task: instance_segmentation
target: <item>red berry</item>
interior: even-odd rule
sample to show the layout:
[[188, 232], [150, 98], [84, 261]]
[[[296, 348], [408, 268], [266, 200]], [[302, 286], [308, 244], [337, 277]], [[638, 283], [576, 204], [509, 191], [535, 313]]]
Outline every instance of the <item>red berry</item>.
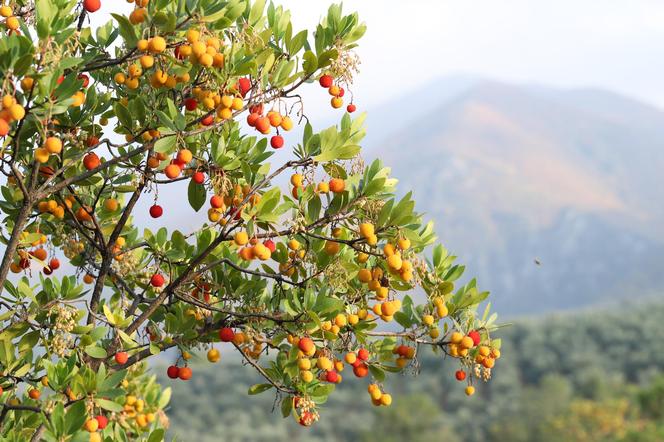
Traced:
[[178, 378], [180, 369], [176, 366], [174, 365], [172, 365], [167, 368], [167, 376], [172, 379], [174, 379]]
[[87, 12], [91, 13], [95, 12], [100, 9], [101, 5], [101, 1], [99, 0], [84, 0], [83, 3], [84, 8]]
[[324, 88], [329, 88], [333, 83], [333, 77], [330, 75], [328, 75], [327, 74], [320, 77], [319, 82], [320, 86]]
[[97, 419], [98, 425], [98, 429], [101, 430], [105, 429], [108, 424], [108, 420], [105, 416], [101, 415], [97, 415], [99, 416], [95, 416], [96, 421]]
[[337, 383], [339, 378], [339, 376], [337, 372], [335, 371], [328, 371], [326, 374], [326, 381], [332, 383]]
[[222, 207], [224, 203], [223, 201], [223, 197], [222, 197], [218, 195], [213, 195], [210, 200], [210, 203], [211, 207], [216, 208], [220, 208]]
[[230, 342], [234, 340], [235, 335], [234, 331], [230, 328], [229, 327], [225, 327], [221, 329], [220, 328], [219, 334], [220, 340], [223, 342]]
[[60, 263], [58, 259], [56, 258], [52, 258], [49, 262], [49, 267], [51, 270], [55, 270], [59, 268], [60, 267]]
[[358, 351], [357, 355], [360, 360], [365, 361], [369, 359], [369, 352], [367, 349], [363, 348], [362, 348]]
[[271, 253], [274, 253], [276, 249], [276, 244], [270, 239], [267, 240], [263, 242], [264, 246], [265, 246], [269, 249]]
[[284, 140], [282, 136], [278, 135], [276, 135], [271, 138], [270, 143], [272, 148], [277, 149], [281, 148], [284, 144]]
[[458, 381], [462, 381], [465, 380], [466, 376], [466, 375], [465, 371], [461, 370], [457, 370], [455, 373], [455, 376]]
[[354, 366], [353, 371], [356, 377], [361, 378], [365, 377], [367, 376], [369, 371], [367, 365], [363, 363], [357, 364], [359, 365]]
[[151, 206], [149, 210], [149, 212], [152, 218], [158, 218], [162, 216], [163, 212], [163, 208], [156, 204], [152, 206]]
[[119, 352], [115, 354], [115, 361], [120, 365], [124, 365], [128, 360], [128, 354], [125, 352]]
[[243, 98], [251, 89], [251, 81], [247, 78], [240, 78], [238, 81], [238, 88]]
[[182, 367], [178, 369], [178, 377], [182, 380], [187, 380], [191, 379], [192, 375], [192, 371], [191, 368], [187, 367]]
[[184, 103], [186, 110], [191, 111], [195, 110], [197, 108], [198, 104], [196, 99], [192, 98], [188, 98], [184, 100]]
[[356, 111], [356, 105], [355, 105], [351, 103], [347, 107], [347, 111], [348, 113], [352, 113]]
[[341, 98], [342, 97], [344, 96], [345, 92], [344, 88], [340, 88], [339, 90], [339, 94], [337, 96]]
[[164, 278], [161, 274], [156, 273], [158, 274], [154, 274], [151, 278], [150, 283], [153, 287], [162, 287], [165, 281]]
[[213, 115], [208, 115], [201, 120], [201, 124], [205, 126], [209, 126], [213, 124], [214, 120], [214, 119]]
[[481, 341], [481, 337], [480, 334], [477, 330], [473, 330], [468, 333], [468, 335], [473, 341], [474, 346], [478, 346]]
[[203, 172], [197, 171], [192, 176], [192, 180], [197, 184], [203, 184], [205, 179], [205, 176]]
[[251, 113], [255, 113], [259, 115], [259, 116], [263, 114], [263, 110], [264, 110], [262, 102], [261, 104], [258, 104], [250, 106], [249, 111]]
[[89, 84], [89, 78], [87, 75], [83, 74], [79, 74], [77, 78], [83, 81], [83, 88], [87, 88]]
[[255, 127], [256, 125], [256, 123], [260, 117], [260, 115], [259, 113], [251, 112], [247, 117], [247, 124], [251, 127]]

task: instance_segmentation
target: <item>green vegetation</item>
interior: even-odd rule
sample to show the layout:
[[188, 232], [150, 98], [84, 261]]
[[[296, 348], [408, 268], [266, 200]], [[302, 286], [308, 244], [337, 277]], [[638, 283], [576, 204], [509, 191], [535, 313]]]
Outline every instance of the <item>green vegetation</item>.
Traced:
[[220, 365], [201, 364], [188, 385], [174, 384], [174, 397], [169, 414], [171, 421], [170, 433], [185, 441], [244, 441], [306, 440], [419, 441], [535, 441], [551, 442], [574, 441], [629, 441], [650, 442], [664, 439], [664, 376], [664, 352], [660, 351], [664, 345], [658, 337], [664, 336], [664, 303], [653, 303], [596, 313], [587, 312], [553, 317], [546, 320], [524, 320], [501, 332], [503, 349], [506, 355], [494, 371], [492, 382], [479, 386], [477, 395], [469, 398], [456, 386], [450, 361], [423, 355], [418, 378], [397, 377], [387, 382], [387, 389], [396, 392], [392, 408], [373, 407], [354, 379], [343, 382], [327, 403], [321, 406], [327, 417], [312, 428], [303, 429], [292, 420], [281, 420], [278, 410], [269, 415], [275, 397], [268, 392], [248, 400], [245, 390], [256, 381], [223, 351]]

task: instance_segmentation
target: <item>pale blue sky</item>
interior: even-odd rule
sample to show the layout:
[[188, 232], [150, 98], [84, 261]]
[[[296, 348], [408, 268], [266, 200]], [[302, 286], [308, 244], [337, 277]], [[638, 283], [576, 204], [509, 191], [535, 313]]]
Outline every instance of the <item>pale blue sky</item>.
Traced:
[[[363, 108], [369, 108], [440, 76], [459, 73], [469, 73], [490, 78], [515, 82], [533, 82], [562, 87], [590, 86], [611, 89], [664, 107], [664, 0], [440, 0], [346, 0], [345, 10], [357, 10], [370, 28], [358, 51], [363, 61], [361, 73], [357, 80], [356, 95]], [[313, 27], [331, 2], [325, 0], [284, 0], [279, 3], [292, 10], [295, 28]], [[95, 21], [105, 19], [110, 9], [120, 7], [129, 9], [132, 5], [114, 0], [106, 0], [101, 11], [96, 13]]]

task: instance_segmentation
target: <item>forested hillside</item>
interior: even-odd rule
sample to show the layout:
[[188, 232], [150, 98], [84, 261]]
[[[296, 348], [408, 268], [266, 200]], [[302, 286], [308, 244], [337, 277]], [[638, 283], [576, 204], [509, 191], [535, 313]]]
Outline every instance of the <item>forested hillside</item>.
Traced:
[[320, 411], [326, 416], [312, 428], [304, 429], [291, 420], [282, 421], [272, 392], [253, 398], [245, 395], [249, 386], [258, 381], [249, 369], [238, 367], [239, 362], [222, 352], [222, 363], [213, 365], [201, 361], [194, 365], [194, 377], [187, 383], [173, 383], [173, 400], [170, 412], [171, 434], [184, 441], [278, 441], [285, 440], [330, 441], [360, 440], [403, 441], [535, 441], [551, 442], [574, 441], [664, 441], [664, 378], [658, 377], [664, 367], [664, 344], [660, 338], [664, 333], [664, 302], [650, 302], [598, 312], [590, 311], [551, 317], [543, 322], [519, 321], [502, 332], [504, 356], [490, 384], [481, 386], [475, 396], [468, 398], [454, 379], [450, 363], [447, 371], [434, 370], [433, 364], [442, 364], [439, 359], [425, 356], [420, 362], [418, 377], [405, 382], [398, 377], [387, 386], [394, 394], [394, 405], [388, 409], [372, 407], [368, 396], [361, 388], [349, 388], [362, 381], [346, 376], [337, 393]]

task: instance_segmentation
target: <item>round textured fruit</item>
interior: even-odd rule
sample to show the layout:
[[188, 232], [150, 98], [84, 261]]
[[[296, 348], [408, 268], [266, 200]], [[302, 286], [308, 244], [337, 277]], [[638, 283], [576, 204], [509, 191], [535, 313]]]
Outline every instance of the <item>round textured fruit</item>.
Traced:
[[319, 82], [320, 86], [324, 88], [328, 88], [332, 86], [333, 82], [333, 77], [327, 74], [320, 77]]
[[215, 208], [219, 208], [223, 207], [224, 204], [223, 197], [218, 195], [213, 195], [210, 200], [210, 203], [211, 207]]
[[55, 270], [59, 268], [60, 267], [60, 263], [58, 259], [56, 258], [52, 258], [49, 262], [49, 267], [51, 270]]
[[275, 149], [279, 149], [283, 147], [284, 143], [284, 139], [281, 135], [276, 135], [272, 137], [270, 141], [271, 147]]
[[185, 366], [178, 369], [178, 377], [182, 380], [187, 380], [191, 379], [192, 375], [192, 371], [191, 368]]
[[4, 118], [0, 118], [0, 137], [2, 137], [6, 136], [9, 132], [10, 128], [8, 123], [7, 122]]
[[205, 180], [205, 174], [199, 170], [192, 175], [192, 180], [197, 184], [203, 184]]
[[348, 113], [352, 113], [356, 111], [356, 105], [355, 105], [351, 103], [347, 107], [347, 111]]
[[474, 346], [477, 346], [481, 342], [481, 338], [480, 334], [477, 330], [473, 330], [468, 333], [468, 337], [470, 337], [473, 341]]
[[55, 137], [49, 137], [45, 140], [43, 148], [44, 147], [50, 154], [59, 154], [62, 150], [62, 142], [59, 138]]
[[91, 13], [95, 12], [100, 9], [101, 5], [101, 1], [99, 0], [84, 0], [83, 3], [84, 8], [87, 12]]
[[306, 354], [312, 354], [315, 349], [315, 345], [313, 341], [309, 338], [308, 337], [304, 337], [299, 340], [298, 344], [298, 348], [303, 352]]
[[345, 189], [345, 181], [342, 179], [338, 178], [334, 178], [330, 180], [329, 185], [330, 190], [334, 193], [342, 193]]
[[101, 165], [100, 160], [97, 154], [93, 152], [89, 152], [84, 156], [83, 161], [84, 167], [89, 171], [99, 167], [100, 163]]
[[220, 329], [219, 334], [220, 340], [223, 342], [232, 342], [235, 336], [234, 330], [228, 327], [223, 327], [225, 328]]
[[213, 348], [207, 352], [207, 358], [209, 362], [214, 363], [218, 362], [220, 358], [220, 353], [217, 349]]
[[194, 111], [197, 108], [198, 104], [197, 100], [193, 98], [188, 98], [184, 100], [184, 103], [186, 110], [190, 111]]
[[115, 361], [120, 365], [124, 365], [128, 360], [128, 354], [125, 352], [119, 352], [115, 354]]
[[470, 396], [474, 394], [475, 392], [475, 388], [472, 386], [467, 386], [465, 389], [465, 391], [466, 395]]
[[101, 415], [97, 415], [99, 416], [95, 416], [96, 421], [97, 419], [98, 425], [98, 429], [101, 430], [105, 429], [108, 424], [108, 420], [105, 416]]
[[240, 78], [238, 81], [238, 88], [243, 98], [251, 89], [251, 81], [247, 78]]
[[177, 366], [173, 365], [172, 365], [167, 368], [167, 376], [172, 379], [175, 379], [179, 377], [179, 370], [180, 370]]
[[457, 370], [455, 373], [455, 377], [458, 381], [462, 381], [466, 379], [466, 375], [465, 371], [461, 370]]
[[367, 376], [369, 371], [367, 365], [363, 363], [361, 363], [354, 365], [353, 370], [353, 371], [356, 377], [361, 378], [362, 378]]
[[154, 204], [156, 205], [151, 206], [149, 210], [149, 212], [152, 218], [158, 218], [162, 216], [163, 212], [163, 208], [159, 205]]
[[174, 164], [169, 164], [164, 170], [165, 175], [170, 179], [174, 179], [178, 177], [180, 175], [181, 171], [180, 167], [178, 165]]
[[84, 426], [85, 430], [91, 433], [92, 433], [96, 432], [99, 426], [99, 422], [94, 418], [92, 418], [87, 420], [84, 424]]
[[365, 361], [369, 359], [369, 352], [367, 349], [363, 348], [362, 348], [358, 351], [357, 355], [360, 360]]
[[150, 280], [150, 284], [154, 287], [162, 287], [165, 281], [163, 276], [162, 275], [157, 273], [152, 276]]

